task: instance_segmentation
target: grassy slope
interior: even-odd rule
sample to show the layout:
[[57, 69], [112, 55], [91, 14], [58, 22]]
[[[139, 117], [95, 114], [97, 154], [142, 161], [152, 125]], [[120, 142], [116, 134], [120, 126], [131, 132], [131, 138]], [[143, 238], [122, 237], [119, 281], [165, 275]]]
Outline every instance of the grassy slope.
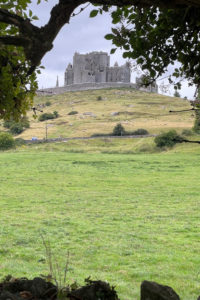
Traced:
[[[178, 110], [190, 108], [188, 101], [178, 98], [168, 97], [160, 95], [133, 90], [123, 89], [107, 89], [105, 90], [98, 90], [75, 92], [69, 92], [62, 95], [41, 97], [35, 97], [35, 104], [43, 104], [47, 101], [51, 101], [52, 105], [44, 108], [44, 112], [48, 112], [59, 111], [60, 117], [54, 121], [48, 120], [48, 137], [62, 137], [89, 136], [95, 133], [107, 133], [112, 132], [114, 126], [120, 121], [127, 130], [135, 130], [139, 128], [145, 128], [151, 133], [157, 133], [164, 130], [175, 128], [180, 131], [185, 128], [191, 128], [193, 124], [194, 118], [190, 112], [175, 114], [169, 114], [169, 110]], [[29, 116], [31, 120], [31, 128], [22, 133], [19, 137], [29, 139], [34, 136], [41, 138], [45, 138], [45, 122], [40, 122], [31, 118], [32, 114], [30, 111]], [[77, 115], [69, 116], [68, 113], [73, 110], [79, 111]], [[92, 112], [97, 117], [91, 117], [83, 113]], [[113, 111], [122, 113], [117, 116], [112, 116]], [[102, 96], [103, 101], [97, 101], [97, 96]]]
[[24, 150], [14, 153], [0, 153], [0, 187], [1, 193], [0, 210], [1, 228], [0, 251], [0, 275], [6, 275], [10, 273], [16, 276], [36, 276], [40, 274], [47, 274], [47, 268], [44, 263], [45, 253], [40, 236], [41, 231], [47, 239], [50, 238], [54, 252], [58, 255], [58, 260], [63, 270], [67, 251], [70, 250], [70, 271], [68, 278], [74, 278], [80, 282], [86, 277], [90, 275], [94, 278], [105, 280], [116, 286], [121, 299], [139, 299], [139, 286], [142, 280], [154, 280], [164, 284], [171, 285], [181, 296], [183, 300], [195, 300], [199, 294], [199, 209], [200, 179], [199, 148], [192, 148], [181, 145], [171, 151], [159, 154], [120, 155], [95, 153], [95, 154], [68, 153], [64, 151], [64, 145], [68, 152], [67, 145], [61, 144], [61, 151], [37, 151], [40, 149]]

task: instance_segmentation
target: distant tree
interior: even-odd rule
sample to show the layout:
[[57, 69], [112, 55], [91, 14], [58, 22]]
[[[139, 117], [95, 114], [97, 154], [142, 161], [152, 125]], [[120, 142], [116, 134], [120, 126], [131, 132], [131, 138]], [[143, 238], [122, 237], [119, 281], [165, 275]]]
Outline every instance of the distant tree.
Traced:
[[121, 123], [119, 123], [114, 127], [113, 131], [113, 135], [116, 136], [122, 136], [126, 134], [124, 133], [126, 133], [124, 128]]
[[175, 97], [179, 97], [180, 98], [181, 97], [180, 93], [176, 90], [175, 89], [174, 96]]
[[56, 111], [53, 112], [54, 118], [58, 118], [59, 117], [59, 113]]
[[175, 130], [171, 130], [171, 131], [166, 132], [159, 135], [154, 139], [155, 142], [157, 147], [161, 148], [166, 147], [172, 147], [177, 143], [182, 143], [184, 139], [179, 135], [177, 133]]
[[[0, 118], [8, 119], [12, 116], [14, 120], [20, 118], [32, 105], [34, 95], [37, 88], [36, 73], [45, 54], [53, 48], [53, 42], [62, 27], [70, 21], [71, 17], [76, 15], [75, 10], [80, 6], [80, 13], [89, 4], [95, 5], [95, 9], [91, 11], [90, 17], [94, 17], [99, 13], [107, 12], [111, 13], [114, 26], [111, 33], [106, 35], [107, 39], [111, 40], [116, 47], [111, 50], [113, 54], [118, 46], [124, 50], [124, 58], [129, 58], [134, 59], [149, 76], [149, 84], [164, 73], [169, 65], [173, 65], [177, 60], [180, 64], [174, 70], [172, 75], [169, 79], [182, 77], [188, 79], [190, 83], [200, 86], [200, 57], [199, 53], [200, 11], [200, 1], [196, 0], [175, 0], [171, 1], [161, 0], [156, 1], [151, 0], [59, 0], [52, 9], [49, 20], [46, 25], [39, 27], [32, 24], [32, 21], [37, 18], [27, 6], [33, 1], [29, 0], [22, 0], [18, 1], [14, 0], [7, 1], [3, 0], [0, 5]], [[176, 87], [180, 87], [179, 81]], [[38, 0], [38, 5], [42, 0]]]

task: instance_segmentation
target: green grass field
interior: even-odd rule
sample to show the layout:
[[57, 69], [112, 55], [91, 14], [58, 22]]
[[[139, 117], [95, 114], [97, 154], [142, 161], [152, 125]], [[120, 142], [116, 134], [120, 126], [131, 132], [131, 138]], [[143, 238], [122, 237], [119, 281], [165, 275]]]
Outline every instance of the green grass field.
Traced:
[[[1, 222], [0, 233], [0, 275], [26, 276], [30, 278], [48, 273], [48, 267], [45, 261], [45, 251], [41, 237], [41, 232], [46, 239], [51, 241], [51, 245], [61, 269], [64, 269], [68, 250], [70, 254], [70, 263], [68, 277], [70, 282], [76, 280], [82, 284], [85, 277], [90, 276], [94, 279], [106, 280], [115, 285], [121, 299], [139, 299], [139, 287], [142, 280], [153, 280], [173, 287], [183, 300], [195, 300], [200, 294], [200, 235], [199, 231], [200, 223], [199, 213], [200, 197], [200, 153], [199, 146], [180, 145], [167, 152], [155, 153], [125, 154], [107, 154], [96, 151], [89, 153], [69, 153], [70, 150], [76, 149], [84, 152], [85, 146], [70, 145], [64, 144], [48, 144], [22, 148], [16, 151], [0, 153], [0, 218]], [[122, 153], [126, 145], [121, 140], [115, 150]], [[96, 144], [92, 146], [92, 141], [88, 144], [94, 150], [98, 148]], [[100, 139], [101, 149], [106, 148]], [[129, 140], [128, 149], [131, 148]]]

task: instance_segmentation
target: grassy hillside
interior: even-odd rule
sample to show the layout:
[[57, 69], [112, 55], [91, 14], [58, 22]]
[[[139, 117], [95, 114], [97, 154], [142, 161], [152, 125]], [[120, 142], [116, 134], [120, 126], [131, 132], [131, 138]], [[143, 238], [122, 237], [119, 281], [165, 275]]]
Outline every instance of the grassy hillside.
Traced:
[[[113, 128], [118, 122], [122, 123], [126, 130], [132, 131], [141, 128], [147, 129], [151, 133], [156, 133], [173, 128], [181, 132], [184, 129], [193, 127], [194, 117], [191, 112], [175, 114], [169, 114], [169, 110], [178, 110], [191, 108], [188, 101], [178, 98], [168, 97], [151, 93], [147, 93], [130, 89], [106, 89], [102, 90], [97, 90], [74, 92], [68, 92], [62, 95], [54, 95], [39, 97], [35, 97], [35, 105], [43, 106], [43, 112], [49, 112], [58, 111], [60, 117], [53, 120], [48, 120], [48, 138], [65, 137], [86, 137], [96, 133], [107, 133], [112, 132]], [[28, 112], [28, 116], [31, 122], [31, 128], [27, 130], [17, 137], [28, 139], [34, 136], [41, 138], [45, 138], [45, 122], [41, 122], [32, 118], [32, 112]], [[77, 115], [67, 115], [72, 111], [78, 111]], [[44, 106], [47, 101], [51, 102], [51, 106]], [[100, 95], [103, 100], [97, 100]]]

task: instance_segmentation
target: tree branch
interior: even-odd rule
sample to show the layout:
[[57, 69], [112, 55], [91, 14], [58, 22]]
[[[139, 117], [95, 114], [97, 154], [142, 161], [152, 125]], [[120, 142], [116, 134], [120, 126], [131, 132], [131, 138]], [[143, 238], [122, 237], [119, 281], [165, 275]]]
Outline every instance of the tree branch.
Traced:
[[9, 45], [19, 46], [26, 47], [29, 42], [29, 40], [25, 38], [18, 36], [1, 36], [0, 39], [0, 44]]
[[185, 8], [189, 6], [191, 6], [200, 7], [200, 0], [96, 0], [94, 0], [88, 1], [92, 4], [109, 5], [112, 5], [122, 7], [126, 5], [130, 5], [144, 7], [149, 6], [147, 7], [153, 6], [153, 5], [161, 8], [165, 7], [166, 8]]
[[11, 13], [8, 11], [4, 9], [0, 9], [0, 22], [4, 22], [3, 23], [15, 25], [15, 26], [20, 27], [21, 25], [24, 21], [25, 20], [21, 17], [12, 13]]
[[1, 37], [0, 41], [2, 45], [3, 44], [7, 45], [9, 44], [17, 46], [23, 46], [26, 57], [31, 63], [31, 68], [29, 71], [29, 75], [35, 70], [36, 66], [40, 64], [41, 60], [46, 53], [52, 49], [54, 40], [60, 30], [65, 24], [69, 22], [73, 12], [76, 8], [82, 4], [88, 3], [102, 5], [117, 6], [122, 7], [128, 5], [144, 7], [153, 5], [158, 7], [177, 8], [192, 6], [199, 7], [200, 9], [200, 0], [59, 0], [58, 4], [53, 7], [50, 18], [47, 24], [43, 27], [39, 28], [31, 23], [29, 19], [25, 19], [18, 15], [10, 12], [4, 9], [0, 9], [0, 22], [8, 24], [13, 25], [19, 28], [19, 36], [15, 37], [9, 36]]

